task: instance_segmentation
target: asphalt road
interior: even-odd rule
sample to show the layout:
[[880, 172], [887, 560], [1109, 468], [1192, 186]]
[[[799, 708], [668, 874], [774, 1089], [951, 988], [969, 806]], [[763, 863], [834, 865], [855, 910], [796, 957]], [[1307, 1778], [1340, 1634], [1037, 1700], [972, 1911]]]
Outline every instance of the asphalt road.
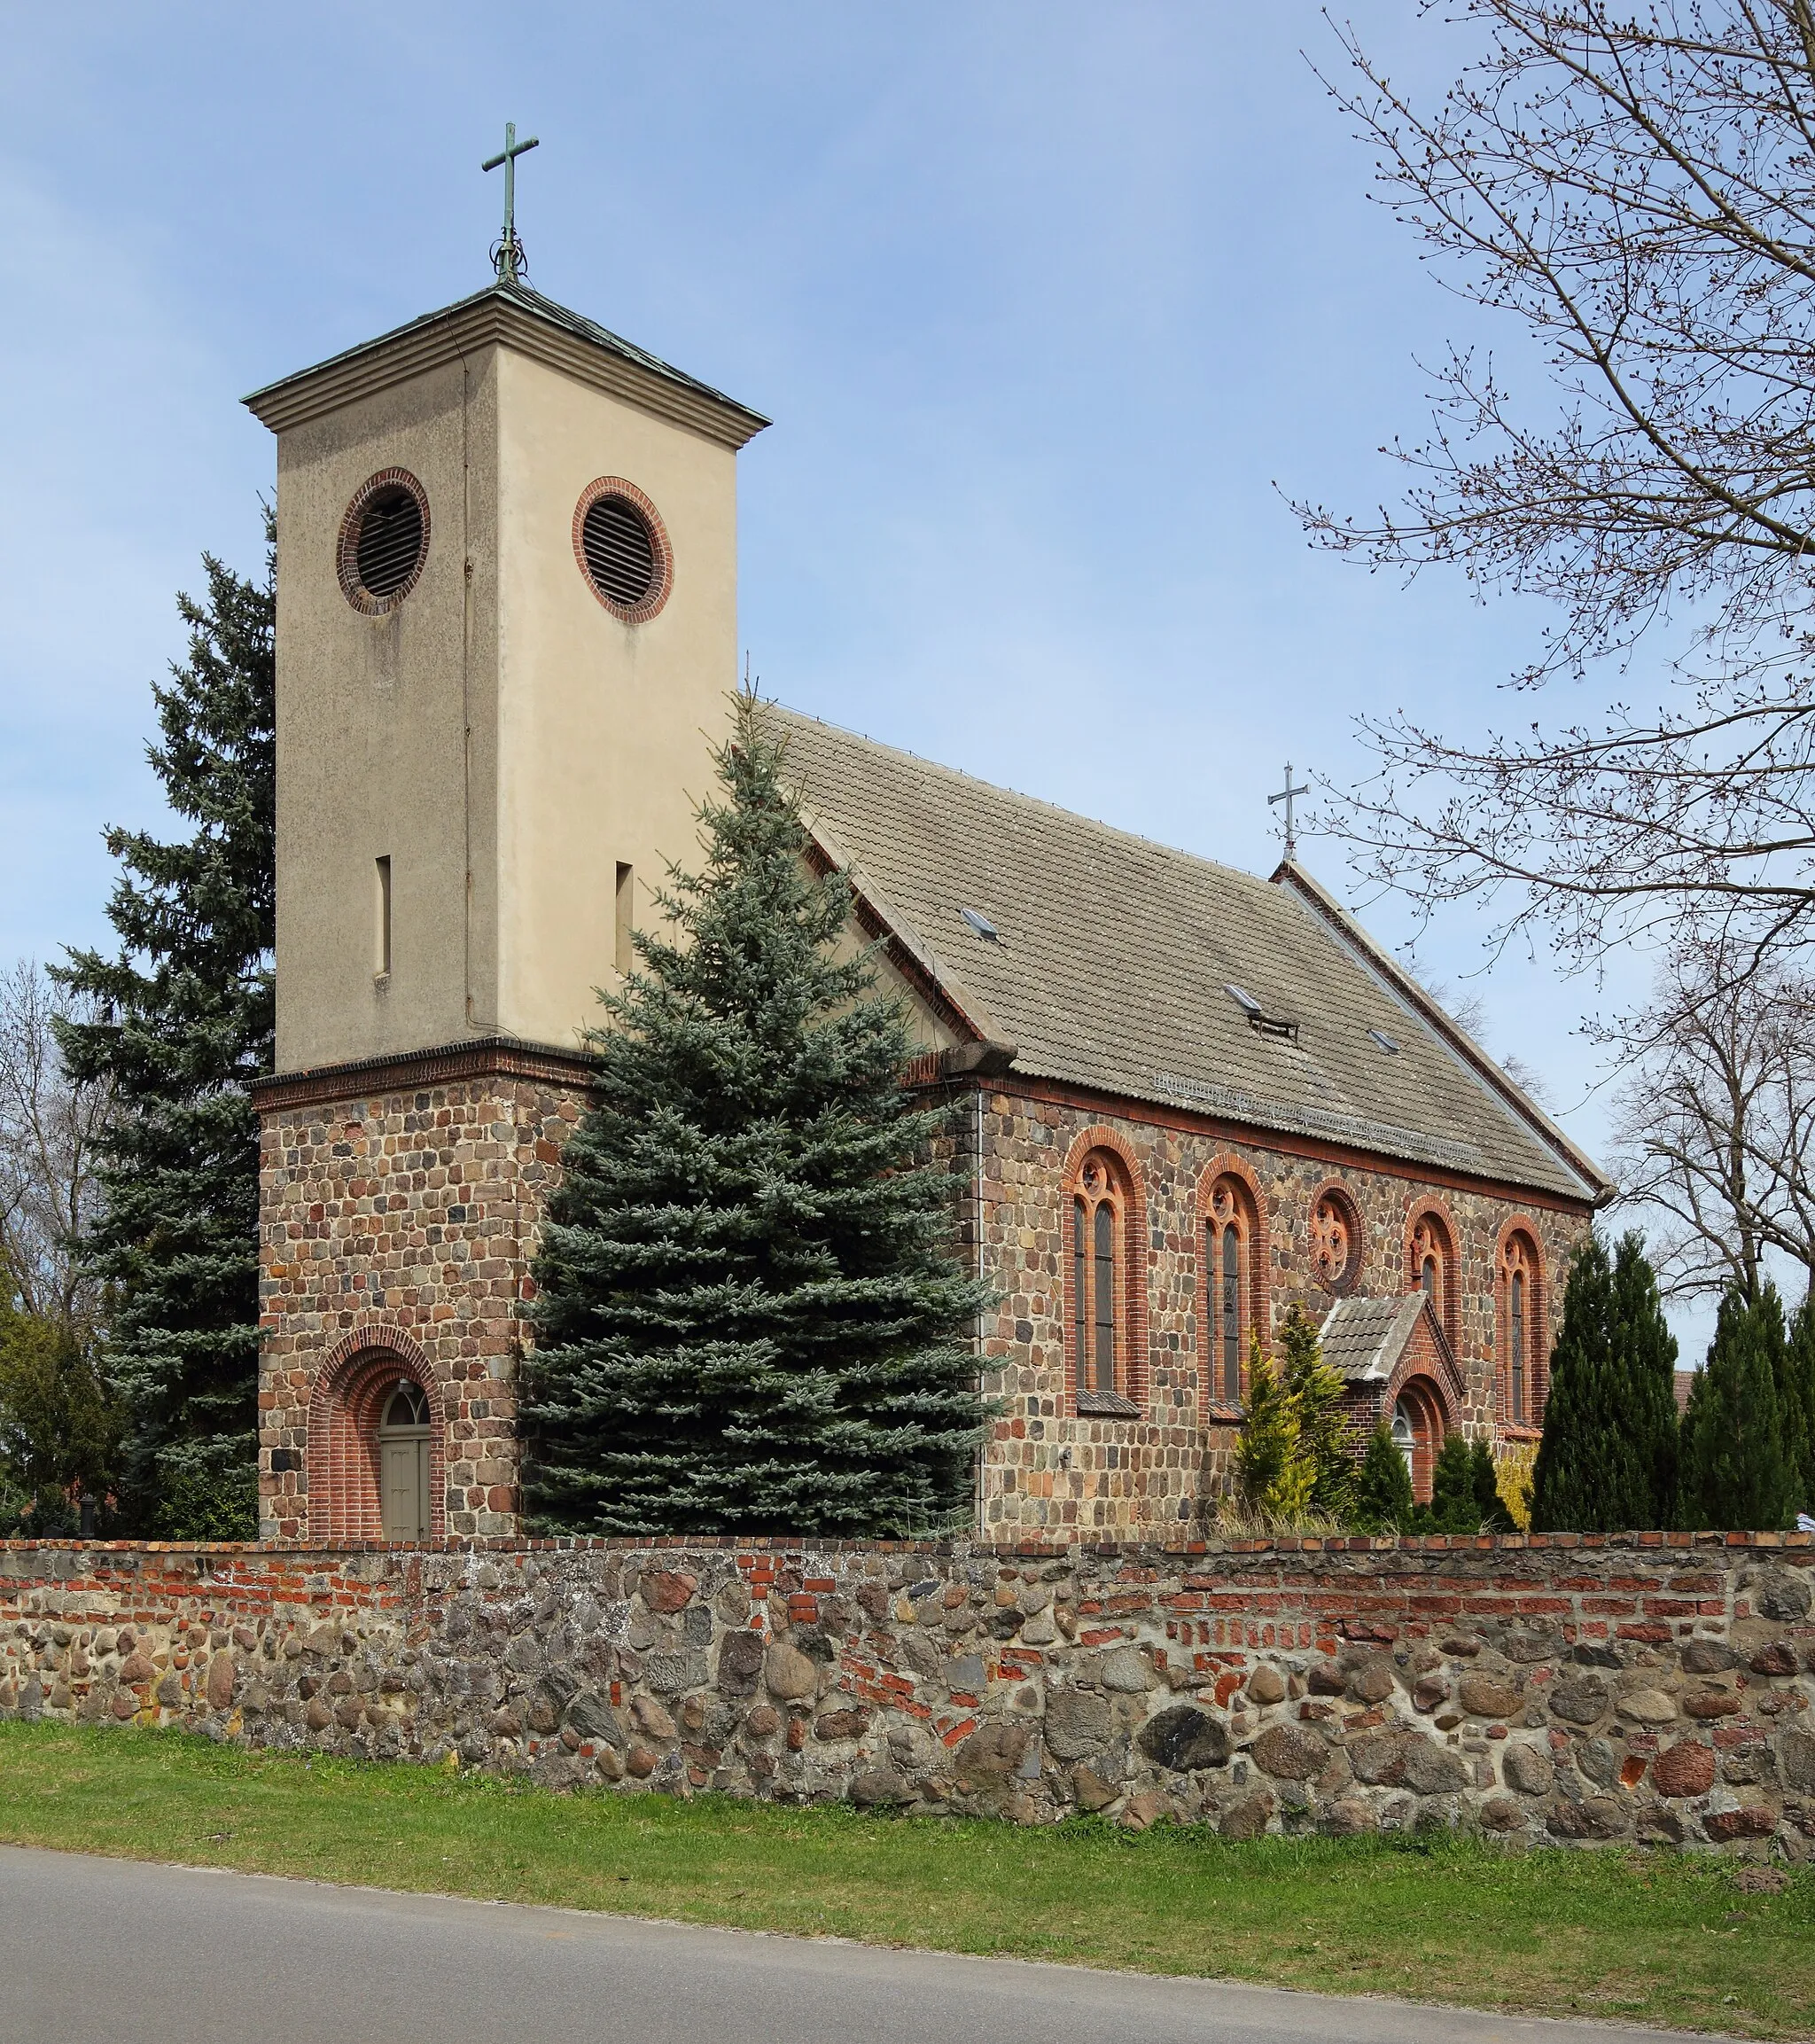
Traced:
[[186, 2044], [239, 2044], [261, 2033], [332, 2038], [352, 2044], [457, 2044], [492, 2039], [564, 2044], [627, 2038], [650, 2044], [997, 2044], [1007, 2036], [1038, 2044], [1609, 2044], [1663, 2035], [1606, 2025], [1495, 2017], [1432, 2008], [763, 1936], [581, 1913], [333, 1887], [266, 1877], [0, 1847], [0, 2038], [6, 2044], [89, 2044], [99, 2038], [182, 2038]]

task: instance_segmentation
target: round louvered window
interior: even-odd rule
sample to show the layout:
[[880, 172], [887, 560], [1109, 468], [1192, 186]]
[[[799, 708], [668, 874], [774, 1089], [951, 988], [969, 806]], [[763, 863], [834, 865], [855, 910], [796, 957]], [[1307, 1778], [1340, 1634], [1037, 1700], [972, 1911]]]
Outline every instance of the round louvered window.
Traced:
[[573, 519], [573, 542], [579, 565], [596, 598], [613, 615], [627, 623], [641, 623], [656, 615], [666, 602], [672, 581], [672, 556], [665, 527], [651, 501], [639, 489], [619, 478], [606, 477], [591, 483], [578, 502]]
[[343, 591], [353, 606], [369, 615], [382, 615], [399, 605], [416, 584], [426, 556], [429, 533], [428, 502], [418, 480], [406, 471], [393, 468], [372, 477], [356, 492], [343, 518], [339, 547], [339, 569]]

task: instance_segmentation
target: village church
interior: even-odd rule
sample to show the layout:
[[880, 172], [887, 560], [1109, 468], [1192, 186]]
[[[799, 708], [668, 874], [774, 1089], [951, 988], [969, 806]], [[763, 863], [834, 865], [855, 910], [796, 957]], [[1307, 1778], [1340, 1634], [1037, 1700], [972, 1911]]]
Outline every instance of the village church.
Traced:
[[[261, 390], [246, 402], [277, 439], [277, 1035], [276, 1074], [261, 1083], [261, 1533], [268, 1540], [410, 1540], [513, 1534], [520, 1524], [515, 1404], [540, 1213], [588, 1092], [581, 1034], [623, 970], [666, 855], [688, 854], [736, 671], [736, 455], [766, 419], [528, 287], [507, 230], [496, 282], [471, 297]], [[1003, 1405], [979, 1460], [978, 1529], [986, 1539], [1191, 1537], [1227, 1486], [1253, 1334], [1268, 1343], [1291, 1301], [1315, 1315], [1359, 1434], [1388, 1418], [1424, 1495], [1444, 1434], [1535, 1439], [1562, 1268], [1609, 1187], [1601, 1173], [1291, 857], [1264, 880], [1130, 835], [776, 706], [818, 861], [842, 870], [919, 1033], [912, 1083], [948, 1105], [969, 1190], [959, 1235], [997, 1299], [978, 1335], [982, 1386]]]

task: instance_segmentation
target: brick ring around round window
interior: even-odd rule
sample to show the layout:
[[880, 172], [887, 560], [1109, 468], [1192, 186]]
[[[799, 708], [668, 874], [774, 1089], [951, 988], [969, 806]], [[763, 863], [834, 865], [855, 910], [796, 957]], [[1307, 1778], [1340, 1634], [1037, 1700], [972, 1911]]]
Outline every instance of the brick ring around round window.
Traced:
[[650, 498], [621, 477], [597, 478], [582, 491], [573, 513], [572, 534], [576, 560], [588, 588], [604, 608], [621, 622], [635, 626], [656, 617], [667, 601], [674, 580], [673, 551], [665, 524]]
[[381, 616], [397, 608], [411, 593], [425, 563], [431, 533], [428, 499], [418, 480], [406, 469], [388, 468], [373, 475], [355, 492], [342, 518], [338, 542], [337, 566], [342, 592], [352, 607], [367, 616]]
[[1354, 1200], [1344, 1186], [1332, 1182], [1321, 1188], [1313, 1202], [1309, 1234], [1309, 1245], [1313, 1276], [1325, 1291], [1339, 1296], [1352, 1291], [1359, 1278], [1364, 1245], [1361, 1220]]

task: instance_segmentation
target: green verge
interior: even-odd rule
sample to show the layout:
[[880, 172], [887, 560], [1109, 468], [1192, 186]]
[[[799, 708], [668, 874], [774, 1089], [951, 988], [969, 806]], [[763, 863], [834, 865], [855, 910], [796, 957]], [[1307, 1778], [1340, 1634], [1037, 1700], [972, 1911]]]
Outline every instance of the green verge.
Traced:
[[245, 1751], [179, 1734], [0, 1722], [0, 1841], [75, 1851], [866, 1941], [1467, 2004], [1782, 2037], [1809, 2032], [1815, 2009], [1815, 1871], [1796, 1870], [1775, 1897], [1739, 1892], [1733, 1866], [1709, 1857], [1601, 1851], [1512, 1853], [1453, 1837], [1275, 1840], [1241, 1844], [1170, 1826], [1134, 1837], [1091, 1819], [1035, 1830], [996, 1823], [866, 1816], [844, 1806], [788, 1808], [704, 1796], [691, 1801], [594, 1790], [562, 1795], [441, 1769]]

